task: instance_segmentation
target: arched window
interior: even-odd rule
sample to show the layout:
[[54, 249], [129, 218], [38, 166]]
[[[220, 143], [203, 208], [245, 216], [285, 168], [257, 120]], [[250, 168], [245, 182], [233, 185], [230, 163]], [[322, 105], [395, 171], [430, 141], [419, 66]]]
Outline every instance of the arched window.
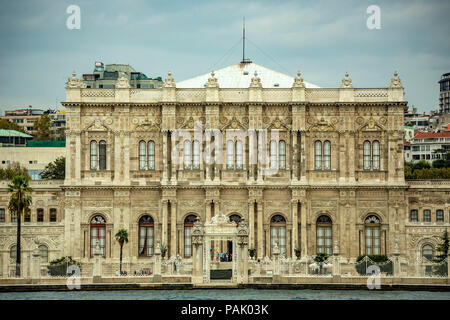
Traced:
[[372, 156], [373, 170], [380, 170], [380, 146], [379, 141], [375, 141], [377, 140], [373, 141], [372, 150]]
[[331, 256], [332, 252], [332, 221], [330, 217], [326, 215], [322, 215], [317, 219], [316, 226], [317, 236], [316, 234], [317, 242], [317, 253], [325, 253]]
[[369, 141], [365, 141], [363, 144], [363, 169], [366, 170], [370, 170], [371, 168], [371, 144]]
[[322, 142], [320, 141], [316, 141], [315, 144], [315, 169], [318, 170], [322, 169]]
[[47, 263], [48, 261], [48, 247], [45, 245], [39, 245], [38, 250], [39, 248], [40, 258], [40, 262], [43, 263]]
[[102, 140], [99, 143], [99, 169], [102, 170], [106, 170], [106, 141]]
[[412, 211], [411, 209], [410, 216], [410, 221], [413, 222], [417, 222], [418, 220], [418, 210], [414, 209]]
[[365, 220], [365, 246], [367, 255], [379, 255], [381, 251], [380, 248], [380, 221], [378, 217], [374, 215], [369, 215]]
[[153, 140], [150, 140], [148, 143], [148, 169], [151, 170], [155, 170], [155, 144]]
[[194, 140], [193, 145], [193, 169], [199, 169], [200, 167], [200, 144], [198, 140]]
[[285, 257], [286, 251], [286, 221], [284, 217], [280, 215], [276, 215], [271, 218], [270, 224], [271, 240], [271, 253], [272, 253], [276, 243], [278, 243], [278, 246], [280, 250], [280, 255], [284, 255]]
[[42, 208], [38, 208], [40, 209], [37, 209], [37, 222], [43, 222], [44, 220], [44, 210]]
[[239, 169], [243, 169], [243, 145], [242, 141], [238, 140], [236, 143], [236, 168]]
[[98, 156], [97, 151], [97, 142], [94, 140], [90, 142], [90, 160], [91, 165], [90, 166], [91, 170], [93, 170], [97, 169]]
[[191, 169], [191, 144], [190, 140], [185, 140], [184, 143], [184, 169]]
[[422, 249], [422, 257], [430, 261], [433, 259], [433, 247], [431, 245], [427, 244], [428, 245], [424, 245]]
[[105, 220], [102, 216], [98, 215], [92, 218], [90, 224], [91, 237], [90, 246], [90, 253], [92, 258], [94, 255], [94, 251], [96, 247], [98, 240], [102, 253], [103, 257], [105, 257], [105, 251], [106, 229], [106, 222]]
[[424, 214], [423, 218], [424, 220], [422, 221], [427, 222], [431, 222], [431, 210], [426, 209], [426, 210], [423, 211], [423, 216]]
[[11, 245], [10, 252], [10, 259], [14, 261], [16, 260], [17, 254], [17, 247], [18, 246], [14, 245], [12, 247]]
[[227, 169], [234, 169], [234, 144], [232, 140], [228, 140], [227, 143]]
[[197, 215], [189, 215], [185, 218], [184, 225], [184, 254], [185, 258], [188, 258], [192, 256], [192, 229], [194, 224], [197, 219]]
[[139, 220], [139, 256], [153, 256], [154, 244], [154, 222], [152, 216], [144, 215]]
[[279, 169], [285, 169], [286, 167], [286, 144], [284, 140], [281, 140], [279, 143]]
[[444, 222], [444, 211], [439, 209], [440, 210], [436, 210], [436, 221], [439, 222]]
[[233, 214], [229, 216], [229, 221], [232, 222], [236, 222], [238, 226], [239, 224], [240, 223], [242, 219], [240, 215], [236, 214]]
[[270, 143], [270, 169], [276, 169], [277, 167], [277, 143], [275, 140], [271, 140]]
[[327, 140], [327, 141], [324, 142], [324, 169], [326, 170], [330, 170], [331, 166], [331, 142]]
[[145, 141], [140, 141], [139, 144], [139, 170], [145, 170], [146, 168], [146, 145]]
[[57, 220], [57, 212], [55, 208], [51, 208], [50, 211], [50, 222], [56, 222]]

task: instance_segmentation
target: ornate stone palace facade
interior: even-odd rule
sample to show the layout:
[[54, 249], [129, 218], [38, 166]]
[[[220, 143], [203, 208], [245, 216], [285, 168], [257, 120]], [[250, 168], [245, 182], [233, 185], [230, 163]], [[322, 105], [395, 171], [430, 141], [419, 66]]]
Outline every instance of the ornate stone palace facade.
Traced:
[[[192, 254], [191, 232], [194, 221], [207, 222], [220, 212], [236, 222], [244, 218], [249, 226], [249, 247], [256, 248], [256, 258], [270, 257], [275, 244], [286, 257], [295, 257], [296, 246], [300, 248], [302, 258], [324, 252], [331, 254], [338, 250], [341, 257], [353, 261], [361, 254], [392, 254], [397, 244], [402, 257], [411, 261], [423, 255], [424, 247], [435, 249], [440, 235], [449, 224], [450, 181], [405, 181], [403, 163], [403, 114], [407, 104], [400, 79], [396, 73], [387, 88], [355, 88], [347, 73], [339, 88], [321, 88], [306, 85], [299, 73], [290, 83], [261, 67], [262, 73], [255, 64], [235, 65], [247, 79], [244, 85], [221, 87], [220, 71], [207, 76], [197, 87], [179, 88], [169, 73], [161, 89], [131, 89], [126, 77], [119, 78], [114, 89], [89, 89], [75, 75], [68, 80], [64, 105], [67, 109], [66, 150], [66, 180], [33, 182], [33, 203], [30, 214], [23, 218], [23, 255], [25, 275], [37, 237], [43, 253], [42, 262], [69, 255], [87, 265], [92, 262], [94, 245], [98, 239], [106, 262], [111, 264], [111, 271], [117, 270], [120, 248], [113, 235], [120, 229], [128, 229], [129, 241], [124, 247], [124, 267], [131, 272], [151, 261], [158, 238], [165, 246], [169, 257], [179, 255], [188, 262]], [[16, 226], [7, 208], [9, 198], [6, 181], [0, 184], [0, 230], [1, 272], [4, 277], [14, 268], [13, 258]], [[216, 240], [212, 245], [212, 254], [229, 251], [230, 243]], [[242, 141], [225, 135], [229, 129], [251, 132]], [[223, 133], [223, 140], [205, 133], [214, 128]], [[199, 139], [193, 134], [197, 125], [203, 137]], [[223, 162], [215, 156], [223, 149]], [[275, 142], [270, 139], [274, 131], [279, 136]], [[256, 153], [259, 162], [249, 164]], [[182, 129], [184, 134], [179, 136], [176, 132]]]

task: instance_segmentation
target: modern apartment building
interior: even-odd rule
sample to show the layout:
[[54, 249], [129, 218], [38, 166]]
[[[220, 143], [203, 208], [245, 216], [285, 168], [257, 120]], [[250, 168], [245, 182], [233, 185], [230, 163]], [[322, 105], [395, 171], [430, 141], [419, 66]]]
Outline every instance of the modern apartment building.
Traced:
[[434, 160], [442, 158], [444, 152], [440, 152], [436, 150], [450, 150], [450, 132], [420, 132], [415, 136], [411, 142], [411, 161], [416, 162], [421, 160], [425, 160], [431, 163]]
[[131, 88], [144, 89], [161, 88], [163, 83], [161, 77], [151, 78], [147, 77], [144, 73], [137, 71], [129, 65], [121, 64], [109, 64], [105, 66], [102, 62], [96, 62], [94, 70], [92, 74], [84, 74], [82, 79], [87, 88], [99, 88], [110, 89], [115, 88], [116, 81], [118, 80], [121, 75], [125, 76], [129, 82]]
[[450, 72], [446, 73], [445, 73], [441, 76], [441, 80], [439, 81], [440, 87], [439, 107], [440, 113], [450, 113]]

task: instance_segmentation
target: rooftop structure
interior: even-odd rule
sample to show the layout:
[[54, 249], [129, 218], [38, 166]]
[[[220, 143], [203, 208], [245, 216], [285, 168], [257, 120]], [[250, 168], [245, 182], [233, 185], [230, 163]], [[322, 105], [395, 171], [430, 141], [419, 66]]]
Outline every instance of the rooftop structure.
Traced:
[[102, 62], [96, 62], [94, 70], [92, 74], [83, 74], [83, 83], [85, 83], [87, 88], [103, 88], [110, 89], [115, 87], [116, 83], [120, 77], [125, 77], [129, 82], [130, 88], [158, 88], [162, 86], [162, 80], [160, 76], [153, 79], [148, 77], [143, 73], [137, 71], [129, 65], [121, 64], [109, 64], [105, 66]]
[[[26, 146], [27, 141], [32, 139], [34, 137], [33, 136], [14, 130], [12, 130], [0, 129], [0, 147], [22, 146]], [[4, 153], [4, 149], [2, 149], [1, 153]]]

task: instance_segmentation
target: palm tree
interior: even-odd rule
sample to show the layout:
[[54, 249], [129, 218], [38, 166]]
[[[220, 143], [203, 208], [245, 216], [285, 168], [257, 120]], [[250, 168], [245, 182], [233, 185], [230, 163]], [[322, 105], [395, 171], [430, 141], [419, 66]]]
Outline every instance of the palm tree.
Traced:
[[115, 239], [119, 242], [120, 246], [120, 275], [122, 275], [122, 257], [123, 247], [124, 243], [128, 243], [128, 233], [126, 229], [120, 229], [115, 235]]
[[32, 190], [29, 186], [29, 180], [26, 176], [18, 175], [13, 177], [11, 184], [8, 184], [8, 192], [12, 192], [10, 199], [8, 207], [11, 213], [16, 215], [17, 221], [17, 230], [16, 253], [16, 276], [20, 277], [21, 272], [20, 268], [21, 260], [21, 217], [24, 212], [28, 211], [30, 206], [32, 202], [32, 198], [30, 194]]

